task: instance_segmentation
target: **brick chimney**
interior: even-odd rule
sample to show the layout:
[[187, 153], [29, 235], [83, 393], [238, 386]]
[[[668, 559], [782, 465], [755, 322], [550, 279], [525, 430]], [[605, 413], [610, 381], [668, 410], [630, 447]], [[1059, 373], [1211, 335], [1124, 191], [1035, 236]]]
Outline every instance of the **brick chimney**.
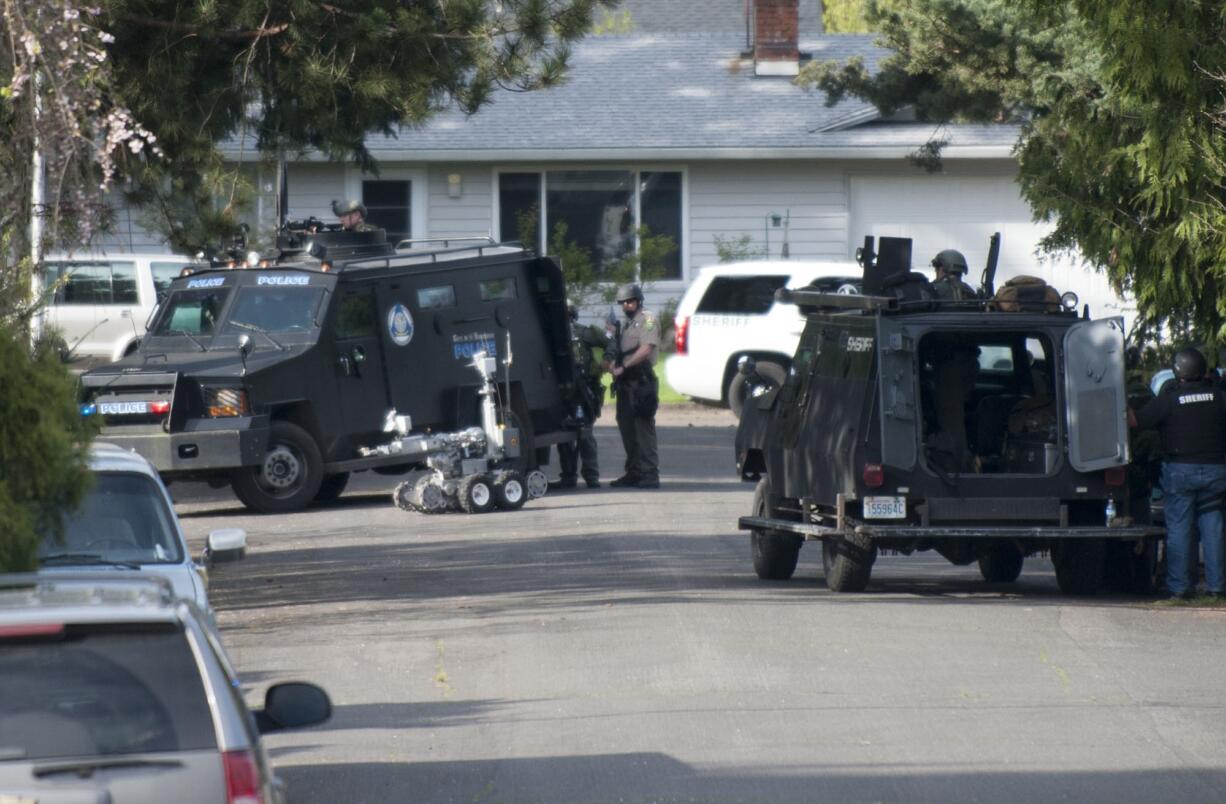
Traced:
[[799, 0], [753, 0], [753, 52], [756, 76], [796, 76], [799, 70], [798, 30], [799, 26]]

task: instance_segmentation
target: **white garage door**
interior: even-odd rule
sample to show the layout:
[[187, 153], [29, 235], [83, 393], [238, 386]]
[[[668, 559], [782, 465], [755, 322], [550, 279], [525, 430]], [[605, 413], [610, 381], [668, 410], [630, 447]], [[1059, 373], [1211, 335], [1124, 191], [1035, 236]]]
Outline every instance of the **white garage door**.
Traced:
[[852, 253], [866, 235], [904, 237], [913, 239], [913, 268], [931, 275], [930, 260], [942, 249], [955, 248], [965, 255], [970, 266], [969, 283], [978, 287], [993, 231], [1001, 233], [1001, 251], [996, 280], [998, 289], [1008, 278], [1021, 274], [1038, 275], [1063, 292], [1070, 289], [1091, 306], [1092, 317], [1123, 314], [1132, 319], [1116, 295], [1110, 289], [1105, 277], [1083, 267], [1078, 260], [1041, 258], [1034, 255], [1038, 242], [1050, 227], [1032, 222], [1029, 208], [1021, 199], [1012, 176], [1003, 174], [971, 177], [941, 176], [852, 176], [850, 243]]

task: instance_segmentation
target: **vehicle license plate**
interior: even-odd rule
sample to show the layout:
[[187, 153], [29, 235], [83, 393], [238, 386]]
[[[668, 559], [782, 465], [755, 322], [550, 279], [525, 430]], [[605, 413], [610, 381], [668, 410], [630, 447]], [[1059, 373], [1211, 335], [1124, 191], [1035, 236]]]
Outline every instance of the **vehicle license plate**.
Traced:
[[144, 414], [148, 413], [148, 403], [145, 401], [125, 401], [121, 402], [104, 402], [99, 404], [99, 412], [103, 415], [121, 415]]
[[901, 496], [870, 496], [863, 499], [863, 514], [865, 519], [903, 519], [906, 515], [905, 498]]

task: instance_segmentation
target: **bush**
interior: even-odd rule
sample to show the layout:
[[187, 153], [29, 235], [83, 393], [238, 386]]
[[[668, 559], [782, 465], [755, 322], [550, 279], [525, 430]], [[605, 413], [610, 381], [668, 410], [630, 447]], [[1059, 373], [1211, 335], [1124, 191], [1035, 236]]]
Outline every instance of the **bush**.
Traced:
[[76, 383], [50, 344], [41, 344], [32, 349], [17, 331], [0, 323], [0, 572], [31, 571], [37, 568], [37, 549], [42, 533], [61, 534], [63, 513], [79, 505], [91, 481], [87, 460], [88, 443], [96, 431], [93, 420], [81, 417], [76, 401]]

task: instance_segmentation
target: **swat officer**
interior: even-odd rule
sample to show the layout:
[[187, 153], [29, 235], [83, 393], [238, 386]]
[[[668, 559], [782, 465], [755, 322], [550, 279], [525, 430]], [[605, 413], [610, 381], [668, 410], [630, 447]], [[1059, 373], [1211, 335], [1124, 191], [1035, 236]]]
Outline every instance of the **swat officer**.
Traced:
[[626, 454], [624, 475], [611, 482], [612, 486], [633, 486], [650, 489], [659, 488], [659, 478], [655, 415], [659, 403], [658, 382], [653, 369], [660, 345], [659, 326], [653, 314], [643, 309], [643, 293], [639, 284], [629, 283], [619, 287], [617, 298], [626, 320], [620, 323], [618, 359], [604, 359], [605, 366], [612, 374], [616, 390], [618, 427]]
[[378, 228], [365, 222], [367, 210], [364, 204], [354, 198], [342, 202], [333, 200], [332, 205], [332, 210], [339, 219], [343, 229], [347, 231], [355, 231], [360, 232], [371, 231]]
[[550, 490], [577, 488], [577, 478], [581, 473], [587, 488], [600, 488], [597, 446], [592, 426], [600, 415], [603, 404], [604, 390], [601, 382], [602, 360], [595, 355], [598, 349], [602, 356], [607, 337], [601, 327], [578, 325], [578, 308], [572, 303], [568, 303], [568, 313], [572, 323], [572, 342], [576, 371], [575, 380], [578, 430], [576, 443], [564, 442], [557, 445], [561, 475], [558, 481], [550, 483]]
[[1183, 348], [1176, 353], [1172, 368], [1177, 382], [1165, 385], [1160, 394], [1135, 413], [1129, 409], [1129, 424], [1143, 429], [1157, 428], [1161, 439], [1162, 465], [1161, 476], [1166, 518], [1167, 592], [1174, 599], [1195, 596], [1195, 566], [1196, 552], [1193, 535], [1194, 521], [1199, 532], [1204, 555], [1206, 580], [1210, 594], [1221, 597], [1226, 589], [1226, 550], [1223, 545], [1222, 495], [1226, 492], [1226, 396], [1206, 375], [1207, 367], [1205, 356], [1195, 348]]
[[947, 249], [938, 253], [933, 259], [931, 263], [937, 273], [932, 288], [938, 299], [959, 301], [978, 298], [976, 291], [961, 278], [968, 273], [968, 266], [965, 258], [958, 250]]

